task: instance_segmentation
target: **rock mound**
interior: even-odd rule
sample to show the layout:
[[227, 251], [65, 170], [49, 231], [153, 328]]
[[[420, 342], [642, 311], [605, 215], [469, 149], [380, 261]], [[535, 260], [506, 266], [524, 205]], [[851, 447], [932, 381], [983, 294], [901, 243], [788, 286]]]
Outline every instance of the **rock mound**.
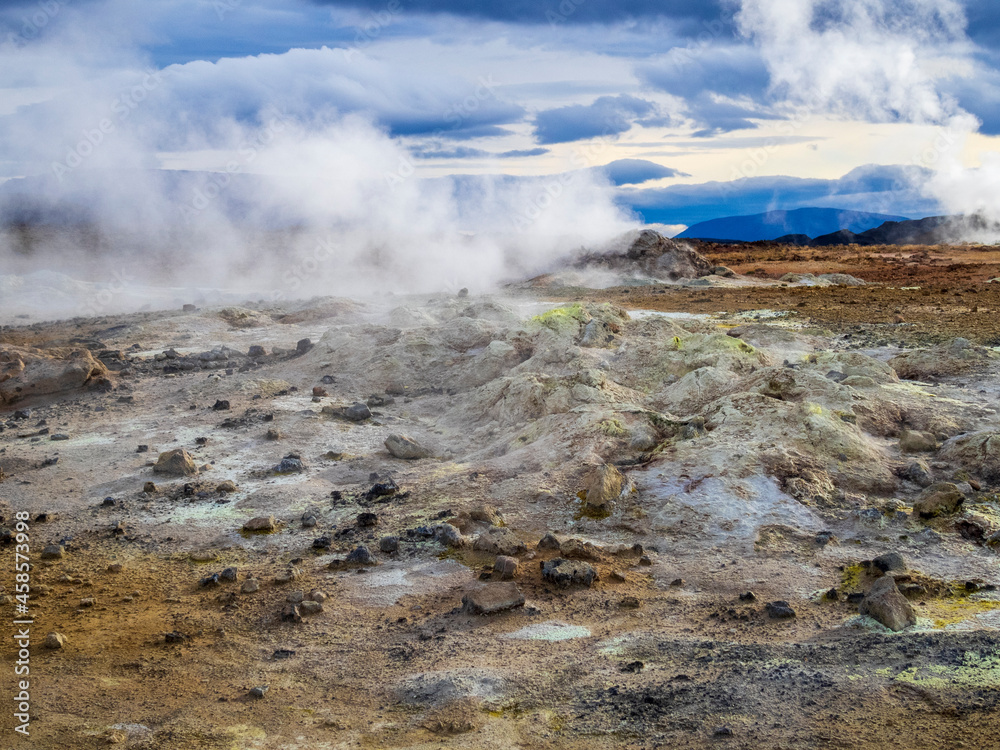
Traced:
[[1, 347], [0, 352], [0, 404], [13, 403], [29, 397], [62, 393], [82, 388], [107, 375], [107, 369], [87, 349], [49, 349], [43, 350], [15, 347]]

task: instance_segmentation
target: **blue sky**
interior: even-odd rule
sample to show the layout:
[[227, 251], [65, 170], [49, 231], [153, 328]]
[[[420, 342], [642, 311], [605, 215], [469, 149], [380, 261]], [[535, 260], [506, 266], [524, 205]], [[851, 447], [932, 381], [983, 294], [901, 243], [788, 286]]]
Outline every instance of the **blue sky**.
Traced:
[[585, 170], [648, 220], [676, 226], [719, 216], [815, 204], [914, 216], [948, 211], [999, 210], [981, 188], [994, 183], [1000, 128], [1000, 8], [988, 0], [625, 0], [458, 1], [448, 0], [361, 0], [350, 2], [291, 0], [37, 0], [0, 3], [0, 178], [53, 174], [53, 165], [69, 162], [88, 133], [102, 140], [85, 154], [85, 168], [223, 170], [251, 134], [265, 131], [276, 116], [305, 139], [327, 137], [346, 121], [361, 120], [402, 153], [400, 171], [434, 182], [457, 175], [533, 179]]

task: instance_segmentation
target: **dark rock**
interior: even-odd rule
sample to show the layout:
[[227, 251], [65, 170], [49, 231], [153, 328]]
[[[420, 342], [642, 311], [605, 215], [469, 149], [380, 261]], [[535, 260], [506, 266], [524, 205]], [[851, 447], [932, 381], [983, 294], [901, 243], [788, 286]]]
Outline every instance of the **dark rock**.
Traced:
[[561, 558], [555, 558], [541, 564], [542, 577], [560, 587], [568, 587], [574, 584], [579, 584], [589, 587], [597, 578], [597, 572], [590, 564], [580, 561], [572, 561]]
[[230, 410], [230, 402], [227, 400], [223, 400], [219, 399], [213, 404], [212, 409], [215, 411]]
[[145, 453], [149, 451], [149, 446], [145, 444], [144, 444], [137, 446], [136, 453]]
[[376, 565], [376, 560], [369, 549], [365, 545], [360, 545], [347, 555], [345, 562], [349, 564], [368, 565]]
[[296, 344], [296, 352], [301, 355], [306, 353], [312, 349], [314, 345], [310, 338], [306, 338], [299, 340]]
[[342, 416], [347, 419], [352, 421], [359, 422], [368, 419], [372, 416], [371, 412], [368, 406], [362, 402], [358, 402], [342, 410]]
[[385, 554], [391, 554], [397, 552], [399, 548], [399, 539], [395, 536], [385, 536], [380, 539], [379, 546], [380, 551]]
[[498, 556], [494, 563], [493, 570], [493, 574], [501, 580], [511, 580], [516, 576], [518, 569], [518, 559], [507, 556]]
[[373, 527], [379, 524], [378, 517], [375, 513], [369, 512], [363, 512], [357, 516], [356, 523], [357, 527], [366, 528]]
[[281, 613], [281, 620], [285, 622], [301, 622], [302, 618], [299, 606], [300, 605], [289, 603], [283, 609]]
[[263, 685], [261, 686], [257, 686], [251, 689], [249, 692], [250, 697], [257, 699], [263, 698], [269, 689], [269, 685]]
[[41, 559], [60, 559], [64, 557], [65, 551], [63, 545], [53, 544], [44, 547], [40, 555]]
[[332, 543], [331, 537], [328, 535], [324, 535], [317, 538], [312, 542], [312, 548], [317, 549], [329, 549]]
[[220, 578], [219, 574], [215, 573], [203, 578], [199, 582], [199, 586], [203, 588], [213, 588], [219, 586], [220, 582]]
[[552, 533], [548, 533], [538, 542], [537, 549], [559, 550], [561, 545], [560, 541]]
[[187, 640], [187, 636], [179, 631], [171, 631], [166, 633], [165, 634], [165, 642], [169, 644], [179, 643], [183, 643]]
[[221, 581], [228, 582], [233, 582], [237, 581], [238, 573], [237, 568], [233, 567], [226, 567], [221, 573], [219, 577]]
[[297, 454], [290, 454], [283, 458], [279, 464], [273, 467], [272, 471], [277, 474], [283, 474], [298, 473], [304, 471], [306, 467]]
[[883, 576], [875, 581], [866, 595], [859, 608], [862, 615], [868, 615], [892, 630], [897, 632], [916, 623], [916, 617], [911, 605], [898, 589], [895, 580], [890, 576]]
[[115, 500], [111, 497], [106, 497], [102, 502], [102, 507], [111, 507], [115, 506]]
[[256, 345], [252, 345], [249, 349], [247, 355], [250, 358], [258, 358], [266, 356], [266, 352], [263, 346]]
[[871, 562], [872, 567], [883, 573], [890, 571], [906, 571], [906, 566], [903, 556], [897, 552], [890, 552], [874, 558]]
[[765, 609], [770, 618], [777, 619], [790, 619], [796, 617], [796, 614], [787, 601], [780, 600], [766, 603]]

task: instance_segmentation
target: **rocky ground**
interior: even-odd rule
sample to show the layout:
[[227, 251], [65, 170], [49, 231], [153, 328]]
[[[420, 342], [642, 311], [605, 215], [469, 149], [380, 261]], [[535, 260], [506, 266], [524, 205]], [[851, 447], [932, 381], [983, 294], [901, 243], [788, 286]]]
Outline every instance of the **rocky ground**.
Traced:
[[[702, 246], [697, 256], [649, 243], [619, 257], [512, 287], [503, 297], [456, 294], [361, 302], [335, 299], [142, 313], [17, 326], [0, 330], [0, 516], [9, 530], [16, 511], [31, 512], [32, 717], [30, 742], [14, 737], [11, 711], [0, 712], [0, 733], [32, 748], [414, 748], [991, 747], [1000, 741], [995, 716], [1000, 695], [1000, 574], [1000, 430], [994, 252], [977, 248], [878, 250]], [[1, 575], [5, 633], [15, 591], [12, 573]], [[14, 651], [3, 649], [1, 686], [13, 682]], [[597, 271], [619, 285], [568, 286]], [[8, 537], [0, 551], [13, 564], [14, 546]]]

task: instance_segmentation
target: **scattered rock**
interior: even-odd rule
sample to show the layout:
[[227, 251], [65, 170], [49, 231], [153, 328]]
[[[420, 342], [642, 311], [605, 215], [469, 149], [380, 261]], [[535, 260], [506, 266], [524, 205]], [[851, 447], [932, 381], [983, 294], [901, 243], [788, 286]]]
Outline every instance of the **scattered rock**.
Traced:
[[412, 438], [399, 434], [393, 434], [385, 439], [384, 444], [390, 454], [397, 458], [407, 460], [415, 460], [429, 457], [431, 452]]
[[876, 580], [861, 603], [860, 608], [860, 613], [871, 617], [892, 630], [897, 632], [916, 623], [916, 617], [911, 605], [898, 589], [895, 580], [890, 576], [883, 576]]
[[507, 556], [498, 556], [494, 563], [493, 572], [500, 580], [511, 580], [516, 576], [518, 569], [518, 559]]
[[462, 601], [464, 609], [473, 614], [488, 615], [523, 606], [526, 599], [514, 583], [503, 583], [489, 584], [466, 595]]
[[494, 526], [481, 533], [476, 539], [473, 545], [474, 550], [487, 552], [497, 555], [516, 556], [527, 552], [527, 547], [510, 529]]
[[360, 545], [345, 557], [346, 564], [370, 566], [377, 563], [376, 559], [366, 545]]
[[156, 463], [153, 468], [153, 473], [159, 473], [171, 476], [188, 476], [198, 474], [198, 469], [191, 455], [183, 448], [178, 448], [160, 454]]
[[276, 474], [287, 474], [303, 472], [305, 470], [305, 466], [298, 454], [289, 454], [283, 458], [279, 464], [273, 467], [272, 471]]
[[281, 616], [281, 620], [285, 622], [301, 622], [302, 618], [299, 605], [289, 603], [282, 609]]
[[261, 685], [250, 689], [249, 693], [250, 697], [257, 699], [263, 698], [269, 689], [269, 685]]
[[377, 526], [379, 522], [377, 514], [365, 511], [359, 514], [356, 519], [356, 525], [361, 528], [368, 528]]
[[221, 411], [231, 409], [229, 400], [218, 400], [213, 404], [212, 409], [215, 411]]
[[933, 482], [931, 471], [926, 462], [921, 460], [917, 460], [909, 463], [898, 470], [899, 476], [922, 487], [929, 487]]
[[380, 551], [385, 554], [391, 554], [397, 552], [399, 548], [399, 539], [395, 536], [385, 536], [380, 539], [379, 546]]
[[561, 544], [557, 537], [550, 533], [548, 533], [538, 542], [537, 549], [554, 550], [559, 550], [561, 545]]
[[216, 492], [224, 494], [232, 493], [237, 491], [238, 489], [237, 485], [231, 480], [224, 480], [216, 486]]
[[59, 559], [63, 558], [65, 554], [65, 550], [63, 546], [58, 544], [54, 544], [52, 545], [48, 545], [44, 547], [40, 555], [41, 559]]
[[318, 522], [316, 515], [310, 512], [304, 512], [300, 519], [302, 528], [312, 528], [316, 526]]
[[248, 578], [243, 584], [240, 591], [244, 594], [251, 594], [257, 592], [259, 589], [259, 581], [254, 578]]
[[872, 567], [876, 569], [881, 573], [885, 573], [891, 571], [906, 571], [906, 566], [905, 561], [901, 554], [897, 552], [890, 552], [874, 558], [871, 562]]
[[568, 587], [574, 584], [579, 584], [589, 587], [598, 577], [597, 572], [594, 567], [583, 561], [572, 561], [561, 558], [553, 558], [555, 559], [541, 563], [542, 577], [560, 587]]
[[43, 644], [45, 648], [55, 650], [62, 649], [66, 643], [66, 637], [57, 632], [51, 632], [47, 634]]
[[255, 517], [245, 522], [242, 528], [245, 531], [255, 533], [272, 533], [277, 530], [277, 523], [274, 516], [262, 516]]
[[323, 604], [317, 601], [307, 600], [299, 604], [300, 611], [303, 616], [307, 616], [317, 614], [323, 611]]
[[447, 547], [456, 548], [462, 547], [466, 544], [466, 540], [459, 529], [448, 523], [444, 523], [433, 526], [434, 537], [437, 541]]
[[233, 567], [228, 567], [223, 570], [219, 576], [220, 580], [226, 582], [236, 582], [238, 578], [238, 572], [237, 568]]
[[963, 494], [956, 484], [945, 482], [939, 482], [925, 489], [914, 502], [913, 511], [922, 518], [930, 518], [955, 512], [965, 499]]
[[899, 441], [900, 450], [905, 453], [935, 452], [938, 448], [938, 444], [933, 434], [928, 432], [912, 430], [904, 430], [901, 434]]
[[274, 441], [279, 441], [282, 437], [282, 433], [276, 428], [271, 427], [267, 431], [265, 437], [267, 440]]
[[584, 504], [585, 508], [601, 512], [609, 512], [611, 507], [621, 495], [626, 483], [625, 476], [613, 465], [605, 464], [591, 472], [587, 477]]
[[773, 619], [788, 619], [795, 618], [796, 614], [787, 601], [781, 600], [766, 603], [765, 609], [769, 617]]

